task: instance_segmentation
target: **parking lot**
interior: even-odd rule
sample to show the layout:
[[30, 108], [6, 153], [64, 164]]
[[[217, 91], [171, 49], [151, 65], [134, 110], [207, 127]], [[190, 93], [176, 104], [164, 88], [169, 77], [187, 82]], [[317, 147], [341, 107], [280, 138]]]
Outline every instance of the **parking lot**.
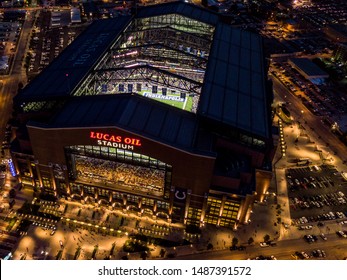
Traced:
[[335, 168], [325, 165], [320, 166], [312, 167], [313, 166], [288, 169], [286, 173], [286, 178], [288, 187], [288, 191], [291, 218], [294, 223], [298, 225], [321, 221], [340, 219], [345, 219], [347, 215], [347, 200], [346, 196], [347, 190], [347, 181], [337, 172]]
[[51, 11], [42, 10], [37, 17], [33, 28], [29, 45], [29, 51], [27, 57], [29, 78], [36, 76], [41, 70], [49, 65], [62, 51], [64, 49], [84, 30], [86, 26], [74, 25], [64, 25], [53, 27], [50, 25], [51, 21]]
[[[275, 62], [271, 64], [270, 71], [271, 75], [279, 80], [291, 93], [300, 98], [305, 107], [317, 116], [327, 116], [322, 123], [330, 127], [331, 127], [333, 118], [338, 114], [347, 114], [346, 106], [344, 106], [346, 98], [345, 92], [338, 89], [339, 88], [335, 83], [334, 86], [326, 84], [316, 85], [306, 79], [295, 69], [287, 62], [281, 61], [283, 62]], [[334, 63], [328, 59], [322, 59], [323, 63], [319, 64], [322, 69], [328, 65], [332, 68]]]

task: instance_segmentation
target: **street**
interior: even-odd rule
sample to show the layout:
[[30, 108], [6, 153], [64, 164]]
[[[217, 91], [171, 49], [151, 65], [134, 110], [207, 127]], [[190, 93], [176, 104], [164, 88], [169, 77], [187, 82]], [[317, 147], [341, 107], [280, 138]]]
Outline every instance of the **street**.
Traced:
[[290, 103], [287, 107], [296, 120], [300, 122], [304, 128], [312, 134], [312, 133], [316, 135], [315, 139], [316, 138], [320, 138], [320, 142], [316, 141], [318, 148], [324, 146], [328, 145], [333, 154], [336, 153], [336, 155], [340, 156], [342, 162], [347, 161], [346, 154], [347, 156], [347, 148], [331, 131], [327, 126], [323, 125], [321, 121], [321, 117], [316, 116], [311, 113], [302, 103], [300, 99], [289, 92], [288, 90], [277, 78], [273, 77], [273, 86], [275, 94], [281, 101]]
[[289, 260], [294, 259], [290, 256], [297, 251], [301, 252], [304, 251], [310, 254], [312, 250], [318, 249], [327, 251], [327, 255], [326, 259], [331, 260], [336, 260], [346, 258], [347, 246], [347, 240], [343, 240], [334, 233], [327, 235], [329, 241], [324, 241], [320, 240], [315, 243], [307, 244], [303, 239], [285, 240], [277, 242], [277, 246], [262, 248], [257, 244], [252, 246], [248, 246], [245, 251], [236, 251], [224, 250], [205, 252], [199, 254], [195, 254], [175, 257], [176, 259], [199, 260], [237, 260], [252, 259], [259, 255], [268, 256], [274, 255], [279, 260]]
[[12, 112], [12, 104], [13, 98], [16, 94], [18, 89], [18, 84], [21, 82], [24, 86], [26, 83], [26, 73], [23, 64], [24, 58], [26, 53], [27, 45], [29, 40], [32, 27], [33, 21], [35, 17], [36, 11], [29, 11], [25, 21], [22, 28], [21, 34], [19, 37], [18, 46], [8, 75], [2, 77], [3, 83], [0, 98], [0, 134], [3, 138], [5, 128], [8, 121], [11, 116]]

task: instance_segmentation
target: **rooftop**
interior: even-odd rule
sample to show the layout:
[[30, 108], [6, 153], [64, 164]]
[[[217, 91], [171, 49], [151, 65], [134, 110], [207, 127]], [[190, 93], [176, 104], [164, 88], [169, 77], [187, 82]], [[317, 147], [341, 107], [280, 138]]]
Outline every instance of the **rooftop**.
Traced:
[[196, 115], [147, 98], [136, 94], [121, 94], [117, 95], [85, 96], [71, 98], [59, 112], [52, 119], [48, 124], [35, 124], [35, 126], [40, 126], [47, 129], [52, 128], [87, 127], [116, 127], [127, 130], [136, 134], [174, 146], [180, 149], [187, 150], [192, 152], [209, 152], [209, 144], [202, 147], [200, 142], [198, 151], [195, 148], [195, 137], [198, 127], [198, 123], [196, 120]]
[[290, 58], [289, 61], [296, 65], [299, 68], [309, 77], [318, 76], [324, 76], [328, 77], [329, 75], [309, 59], [307, 58]]
[[182, 2], [169, 2], [158, 5], [148, 6], [141, 7], [138, 12], [136, 16], [138, 18], [142, 18], [159, 16], [165, 14], [179, 14], [186, 17], [208, 24], [212, 25], [216, 25], [219, 21], [219, 15], [216, 13], [201, 7], [195, 5]]
[[16, 98], [22, 101], [32, 101], [46, 99], [44, 100], [55, 99], [64, 96], [69, 96], [73, 90], [83, 79], [86, 75], [112, 43], [123, 30], [131, 20], [130, 15], [118, 18], [106, 20], [95, 21], [83, 32], [46, 68], [31, 82], [24, 88]]
[[232, 26], [220, 23], [216, 29], [209, 59], [198, 110], [200, 114], [224, 123], [247, 131], [265, 136], [269, 134], [267, 111], [266, 88], [264, 78], [264, 69], [261, 37], [254, 33], [234, 28]]
[[[87, 125], [88, 121], [96, 125], [110, 121], [113, 125], [115, 120], [119, 121], [119, 125], [125, 125], [125, 115], [119, 119], [115, 116], [109, 120], [105, 117], [98, 119], [95, 114], [87, 114], [88, 102], [84, 100], [80, 108], [77, 99], [83, 97], [71, 97], [75, 90], [79, 88], [102, 58], [124, 31], [134, 18], [155, 17], [164, 14], [177, 14], [209, 24], [214, 26], [213, 40], [209, 55], [200, 98], [197, 114], [223, 123], [232, 128], [236, 128], [266, 138], [270, 135], [268, 108], [269, 100], [267, 100], [269, 93], [266, 85], [264, 59], [261, 37], [254, 33], [233, 27], [224, 23], [218, 18], [218, 14], [187, 3], [175, 2], [140, 8], [135, 16], [125, 16], [112, 19], [96, 21], [86, 30], [68, 47], [60, 54], [58, 58], [17, 95], [15, 101], [18, 105], [27, 102], [74, 98], [64, 107], [61, 118], [68, 115], [67, 109], [71, 105], [72, 114], [76, 114], [76, 119], [72, 118], [68, 123], [72, 125], [75, 120], [76, 125], [83, 124]], [[146, 124], [142, 123], [142, 115], [134, 111], [134, 116], [127, 114], [129, 128], [136, 129], [142, 125], [144, 130], [139, 130], [145, 133], [156, 126], [159, 130], [160, 121], [153, 122], [145, 129]], [[102, 101], [108, 98], [110, 102], [121, 103], [121, 97], [108, 97], [102, 98], [100, 93], [90, 105], [95, 111], [106, 110], [110, 107]], [[139, 99], [132, 95], [127, 97], [126, 106], [137, 103], [144, 110], [149, 106], [151, 111], [156, 112], [155, 107], [163, 107], [153, 100], [138, 103]], [[179, 123], [176, 117], [178, 113], [169, 113], [170, 109], [176, 112], [175, 108], [169, 107], [162, 110], [161, 117], [173, 117], [171, 121]], [[195, 117], [187, 117], [187, 124], [178, 125], [180, 129], [189, 125]], [[170, 136], [167, 141], [179, 140], [179, 132], [176, 136]], [[95, 107], [100, 97], [100, 110]], [[186, 143], [178, 143], [186, 147], [190, 145]], [[164, 135], [161, 135], [162, 139], [166, 139]]]

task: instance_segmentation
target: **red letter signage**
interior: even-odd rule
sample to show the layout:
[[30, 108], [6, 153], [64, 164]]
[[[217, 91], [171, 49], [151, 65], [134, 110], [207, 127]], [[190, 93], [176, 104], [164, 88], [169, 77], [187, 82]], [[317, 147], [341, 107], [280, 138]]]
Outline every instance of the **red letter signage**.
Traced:
[[134, 150], [134, 146], [140, 147], [142, 145], [141, 140], [142, 139], [137, 138], [133, 138], [127, 137], [123, 138], [122, 136], [118, 135], [114, 135], [106, 133], [91, 131], [90, 134], [90, 138], [93, 139], [98, 139], [97, 143], [98, 145], [107, 146], [126, 149], [130, 150]]

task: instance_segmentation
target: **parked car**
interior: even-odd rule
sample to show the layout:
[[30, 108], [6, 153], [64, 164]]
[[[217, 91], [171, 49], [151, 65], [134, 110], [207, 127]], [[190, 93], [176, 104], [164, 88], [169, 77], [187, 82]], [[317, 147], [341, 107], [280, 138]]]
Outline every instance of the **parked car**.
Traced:
[[338, 236], [345, 238], [347, 238], [347, 234], [341, 230], [336, 232]]
[[309, 259], [309, 256], [306, 252], [302, 251], [301, 254], [303, 255], [305, 259]]

